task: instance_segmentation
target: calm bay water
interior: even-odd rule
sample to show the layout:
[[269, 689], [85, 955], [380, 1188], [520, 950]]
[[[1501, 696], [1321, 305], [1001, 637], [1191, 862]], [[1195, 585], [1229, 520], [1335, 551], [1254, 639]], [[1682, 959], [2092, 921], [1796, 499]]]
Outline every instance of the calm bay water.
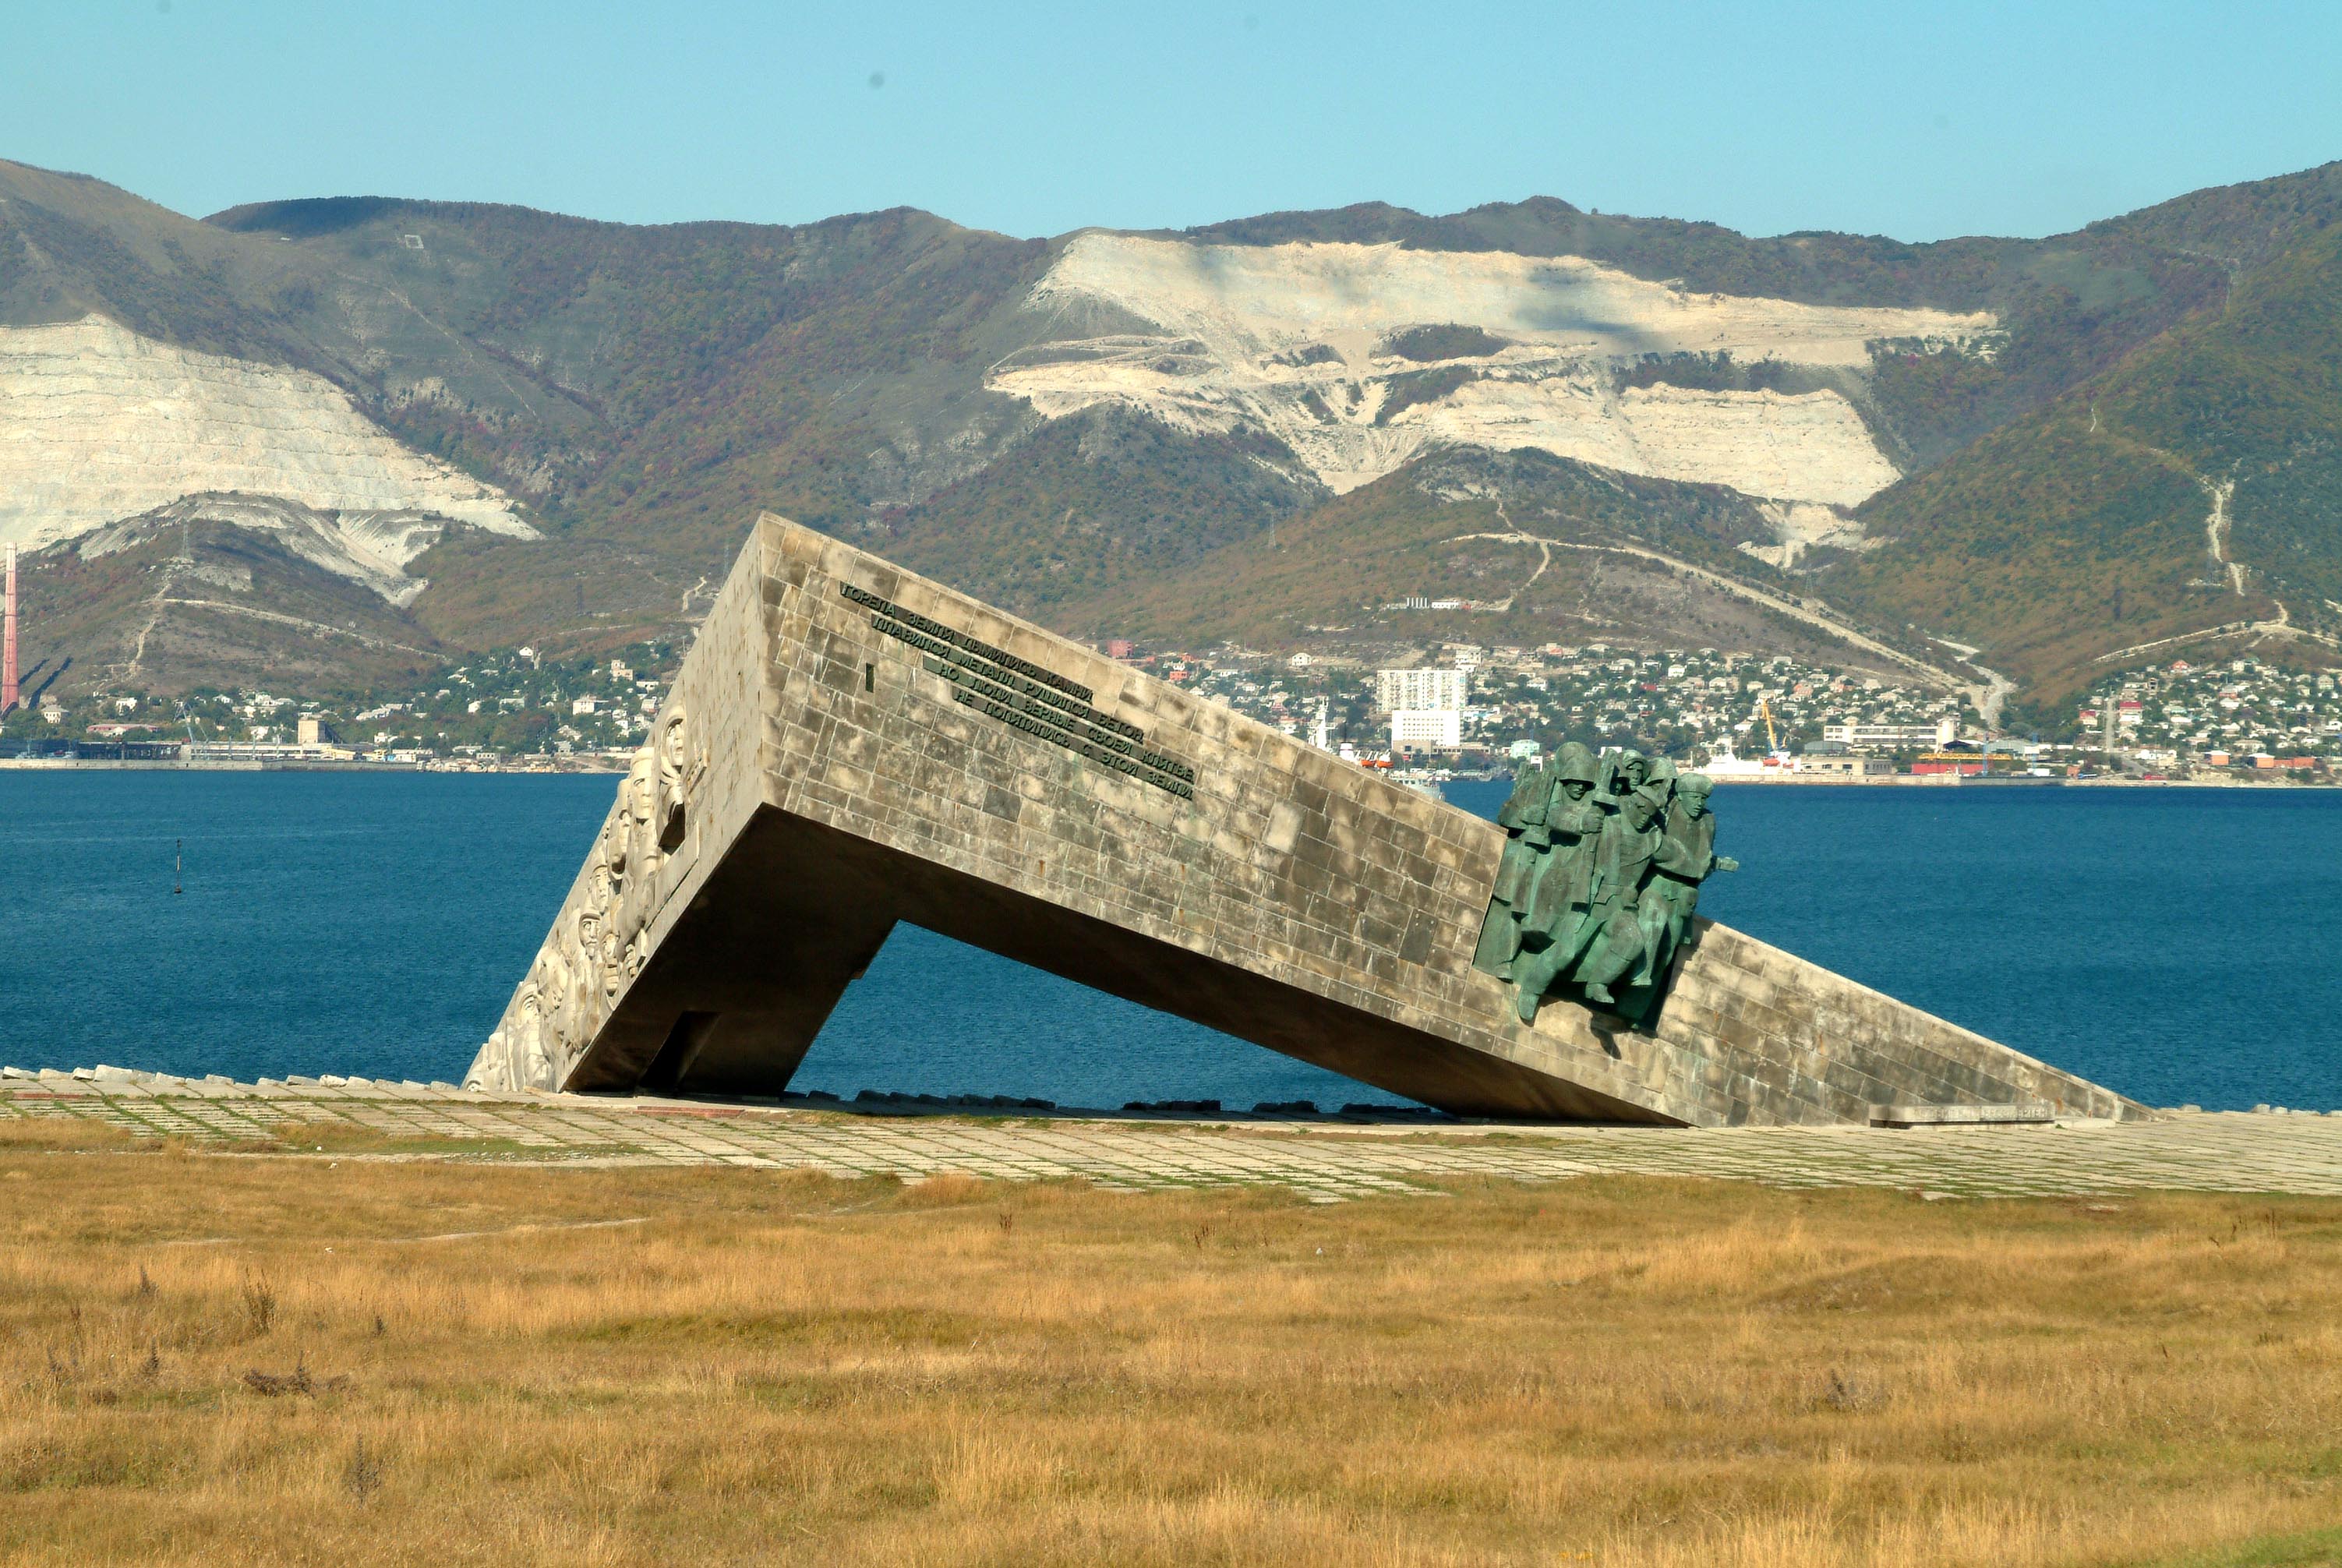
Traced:
[[[425, 1080], [458, 1078], [530, 956], [616, 787], [609, 777], [0, 772], [0, 1062], [24, 1066], [118, 1065], [237, 1077], [333, 1073]], [[1747, 868], [1711, 881], [1703, 909], [1803, 956], [2153, 1104], [2342, 1105], [2342, 791], [1746, 788], [1719, 790], [1720, 846]], [[1386, 1094], [905, 926], [841, 1004], [796, 1079], [798, 1088], [1032, 1094], [1084, 1105], [1150, 1099], [1388, 1101]], [[1505, 786], [1456, 784], [1455, 804], [1491, 815]], [[184, 893], [171, 893], [174, 842], [185, 840]]]

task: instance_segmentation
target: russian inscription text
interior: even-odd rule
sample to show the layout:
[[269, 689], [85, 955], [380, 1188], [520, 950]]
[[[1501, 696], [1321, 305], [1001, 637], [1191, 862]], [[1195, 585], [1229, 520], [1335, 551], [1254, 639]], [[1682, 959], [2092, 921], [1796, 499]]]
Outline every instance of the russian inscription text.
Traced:
[[1091, 706], [1092, 689], [851, 584], [840, 584], [841, 595], [870, 611], [873, 628], [923, 653], [922, 668], [955, 684], [955, 701], [1112, 770], [1185, 799], [1194, 799], [1195, 773], [1189, 765], [1145, 746], [1146, 734], [1136, 726]]

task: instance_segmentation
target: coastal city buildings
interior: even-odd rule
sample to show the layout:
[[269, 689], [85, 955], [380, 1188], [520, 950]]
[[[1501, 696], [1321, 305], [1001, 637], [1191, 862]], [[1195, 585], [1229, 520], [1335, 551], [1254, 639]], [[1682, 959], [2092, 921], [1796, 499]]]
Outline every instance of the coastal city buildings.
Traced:
[[1478, 667], [1477, 649], [1450, 667], [1382, 669], [1376, 674], [1376, 704], [1389, 714], [1391, 754], [1396, 757], [1416, 753], [1458, 751], [1463, 742], [1463, 718], [1473, 671]]
[[1465, 705], [1471, 673], [1478, 664], [1476, 658], [1469, 665], [1444, 668], [1383, 669], [1376, 673], [1376, 701], [1386, 711], [1461, 711]]
[[1326, 706], [1334, 737], [1398, 762], [1466, 770], [1509, 768], [1520, 754], [1550, 750], [1565, 739], [1656, 751], [1731, 777], [1827, 782], [1981, 776], [2181, 778], [2273, 777], [2321, 783], [2342, 756], [2342, 706], [2335, 676], [2247, 657], [2122, 673], [2062, 714], [2012, 709], [1991, 734], [1967, 696], [1802, 661], [1701, 649], [1650, 651], [1598, 644], [1411, 648], [1416, 662], [1382, 665], [1330, 653], [1274, 658], [1238, 650], [1125, 654], [1150, 665], [1176, 664], [1206, 694], [1293, 734]]
[[508, 650], [434, 675], [414, 689], [341, 699], [295, 698], [255, 689], [195, 692], [170, 697], [117, 693], [65, 700], [45, 694], [36, 711], [0, 719], [0, 759], [151, 762], [183, 761], [225, 765], [393, 765], [532, 769], [622, 759], [641, 743], [667, 682], [676, 651], [661, 643], [630, 645], [616, 660], [605, 655], [560, 660], [531, 649]]
[[1822, 736], [1824, 742], [1867, 749], [1896, 750], [1914, 746], [1946, 747], [1957, 738], [1957, 724], [1948, 714], [1931, 724], [1917, 724], [1863, 722], [1844, 722], [1823, 724]]
[[1461, 749], [1462, 718], [1460, 708], [1400, 709], [1390, 714], [1391, 750], [1395, 756], [1413, 753], [1440, 752], [1454, 753]]
[[[1596, 746], [1634, 746], [1729, 777], [1811, 782], [1997, 776], [2327, 781], [2342, 760], [2342, 684], [2333, 674], [2253, 657], [2180, 659], [2107, 675], [2085, 694], [2055, 705], [2008, 709], [1990, 734], [1967, 698], [1868, 673], [1707, 648], [1646, 650], [1597, 643], [1527, 647], [1459, 644], [1266, 653], [1227, 646], [1169, 650], [1116, 638], [1100, 647], [1280, 730], [1378, 765], [1500, 772], [1572, 738]], [[565, 660], [530, 647], [487, 655], [405, 689], [328, 701], [245, 690], [162, 697], [125, 691], [72, 698], [26, 690], [26, 707], [0, 720], [0, 757], [37, 755], [307, 764], [341, 761], [463, 767], [565, 767], [624, 756], [638, 744], [676, 659], [669, 645], [646, 644]]]
[[2101, 683], [2075, 709], [2074, 727], [2080, 750], [2130, 756], [2154, 767], [2192, 764], [2294, 773], [2330, 767], [2342, 758], [2342, 695], [2335, 672], [2286, 668], [2249, 656], [2196, 664], [2182, 658], [2156, 668], [2123, 674]]

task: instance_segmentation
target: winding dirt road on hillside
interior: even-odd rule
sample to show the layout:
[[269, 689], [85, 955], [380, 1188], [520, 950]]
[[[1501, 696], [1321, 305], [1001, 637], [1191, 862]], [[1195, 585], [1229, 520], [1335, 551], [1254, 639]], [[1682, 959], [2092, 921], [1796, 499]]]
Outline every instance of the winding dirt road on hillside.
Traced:
[[1900, 651], [1861, 632], [1832, 614], [1817, 611], [1806, 604], [1648, 547], [1562, 541], [1516, 530], [1508, 532], [1483, 532], [1453, 536], [1445, 543], [1481, 540], [1537, 545], [1541, 552], [1540, 565], [1514, 594], [1515, 598], [1546, 572], [1556, 548], [1639, 557], [1683, 573], [1719, 590], [1812, 626], [1839, 641], [1889, 661], [1944, 689], [1963, 692], [1982, 710], [1988, 699], [1996, 712], [2007, 684], [1991, 676], [1983, 684]]

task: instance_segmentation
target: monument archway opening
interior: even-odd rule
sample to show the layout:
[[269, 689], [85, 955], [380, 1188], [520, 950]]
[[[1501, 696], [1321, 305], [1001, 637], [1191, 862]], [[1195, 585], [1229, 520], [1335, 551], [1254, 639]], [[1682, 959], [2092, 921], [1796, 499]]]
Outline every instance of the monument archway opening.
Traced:
[[[787, 1086], [845, 990], [902, 921], [1459, 1114], [1715, 1125], [1855, 1123], [1919, 1106], [2124, 1117], [2147, 1114], [2123, 1097], [1696, 915], [1684, 900], [1628, 895], [1686, 864], [1671, 844], [1714, 833], [1668, 817], [1696, 793], [1662, 766], [1586, 768], [1574, 757], [1523, 784], [1499, 824], [1481, 820], [829, 537], [767, 514], [744, 548], [537, 956], [474, 1065], [469, 1081], [505, 1087], [771, 1095]], [[941, 985], [920, 1004], [948, 1016], [954, 1001]], [[1606, 789], [1614, 824], [1586, 804]]]

